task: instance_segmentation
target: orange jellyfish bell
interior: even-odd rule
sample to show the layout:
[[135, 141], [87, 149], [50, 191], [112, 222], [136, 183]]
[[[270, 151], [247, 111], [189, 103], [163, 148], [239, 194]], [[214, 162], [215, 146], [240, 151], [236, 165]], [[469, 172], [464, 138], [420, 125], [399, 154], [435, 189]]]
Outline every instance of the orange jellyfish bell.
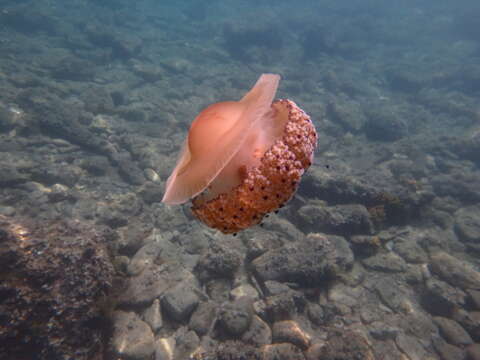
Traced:
[[192, 210], [196, 217], [204, 223], [225, 233], [234, 233], [259, 223], [266, 214], [279, 208], [292, 197], [305, 170], [311, 165], [317, 138], [316, 131], [309, 117], [292, 100], [280, 100], [273, 102], [279, 82], [280, 76], [273, 74], [263, 74], [249, 92], [239, 101], [220, 102], [209, 106], [200, 113], [193, 122], [175, 168], [167, 181], [165, 193], [162, 201], [168, 204], [180, 204], [192, 199]]

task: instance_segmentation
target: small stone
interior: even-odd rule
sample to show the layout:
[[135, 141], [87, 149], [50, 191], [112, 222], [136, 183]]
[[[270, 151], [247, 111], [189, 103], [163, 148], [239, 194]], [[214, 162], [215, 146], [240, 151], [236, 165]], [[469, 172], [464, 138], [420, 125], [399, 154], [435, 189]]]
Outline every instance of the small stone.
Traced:
[[409, 359], [414, 360], [421, 360], [425, 359], [426, 355], [428, 354], [426, 350], [422, 345], [420, 341], [413, 337], [402, 333], [397, 336], [395, 341], [399, 349], [408, 356]]
[[278, 320], [282, 320], [286, 318], [290, 318], [295, 315], [298, 311], [297, 305], [295, 300], [297, 295], [292, 291], [288, 291], [290, 292], [283, 293], [265, 298], [265, 312], [269, 318], [275, 321]]
[[182, 327], [176, 331], [175, 336], [176, 345], [175, 350], [175, 354], [174, 359], [191, 359], [191, 354], [195, 352], [200, 345], [200, 341], [196, 333], [190, 330], [186, 327]]
[[167, 314], [173, 319], [180, 322], [187, 320], [190, 315], [197, 306], [199, 302], [199, 298], [198, 296], [190, 284], [186, 281], [185, 281], [168, 290], [167, 290], [162, 298], [161, 304]]
[[351, 263], [345, 263], [346, 256], [339, 256], [340, 252], [336, 248], [336, 241], [332, 240], [320, 234], [311, 234], [305, 238], [294, 242], [290, 242], [279, 248], [273, 249], [268, 251], [254, 260], [252, 264], [256, 276], [263, 282], [270, 280], [282, 282], [294, 282], [301, 285], [318, 285], [327, 278], [334, 276], [339, 272], [346, 269], [351, 266]]
[[144, 168], [144, 175], [147, 180], [154, 182], [159, 182], [160, 180], [160, 178], [156, 171], [150, 168], [146, 168], [145, 170]]
[[280, 343], [285, 342], [293, 344], [304, 350], [310, 346], [311, 337], [305, 331], [301, 329], [297, 322], [290, 320], [281, 321], [274, 323], [272, 331], [272, 338], [273, 342]]
[[161, 248], [158, 243], [154, 242], [150, 242], [138, 250], [129, 263], [127, 271], [130, 276], [134, 276], [140, 274], [145, 268], [154, 264], [154, 262], [161, 252]]
[[438, 327], [443, 338], [448, 342], [453, 345], [469, 345], [473, 343], [473, 341], [468, 333], [455, 321], [447, 318], [441, 317], [434, 317], [433, 319]]
[[193, 330], [200, 336], [206, 335], [210, 331], [213, 326], [214, 321], [216, 317], [217, 310], [217, 306], [214, 302], [201, 302], [193, 313], [190, 319], [189, 327]]
[[0, 206], [0, 215], [8, 216], [12, 216], [15, 215], [16, 211], [17, 210], [13, 207], [9, 206]]
[[384, 341], [389, 339], [394, 340], [395, 340], [400, 331], [398, 328], [389, 325], [382, 322], [374, 322], [369, 326], [370, 330], [369, 331], [371, 336], [376, 339], [379, 340]]
[[432, 278], [426, 282], [427, 295], [424, 304], [432, 314], [448, 316], [455, 308], [464, 306], [466, 294], [461, 290], [450, 285], [443, 281]]
[[465, 351], [453, 345], [449, 344], [440, 338], [436, 338], [438, 339], [434, 339], [433, 344], [435, 349], [440, 356], [441, 360], [464, 360], [465, 358]]
[[228, 303], [223, 305], [220, 311], [219, 315], [219, 319], [222, 326], [226, 331], [232, 335], [237, 336], [241, 335], [249, 328], [253, 313], [252, 304], [250, 300], [245, 298], [241, 298], [233, 303]]
[[237, 300], [242, 297], [246, 297], [254, 300], [258, 300], [259, 296], [258, 291], [252, 286], [248, 284], [243, 284], [231, 290], [230, 295], [232, 299], [233, 300]]
[[410, 263], [419, 264], [428, 262], [428, 257], [425, 251], [412, 239], [406, 239], [408, 240], [399, 241], [395, 242], [393, 249], [397, 253], [406, 261]]
[[291, 344], [287, 343], [283, 343], [279, 344], [266, 345], [261, 348], [261, 351], [263, 354], [262, 360], [306, 360], [301, 350], [297, 347]]
[[323, 325], [324, 325], [325, 320], [324, 319], [324, 313], [323, 309], [319, 304], [315, 303], [309, 303], [307, 307], [307, 313], [310, 320], [313, 323], [318, 326]]
[[154, 333], [158, 332], [158, 331], [163, 325], [163, 321], [160, 306], [160, 301], [157, 299], [155, 299], [150, 307], [144, 312], [143, 317], [144, 321], [149, 324]]
[[133, 306], [137, 305], [147, 305], [152, 303], [155, 298], [159, 298], [167, 289], [185, 279], [190, 279], [194, 277], [191, 273], [178, 264], [172, 263], [165, 263], [159, 266], [157, 265], [146, 267], [138, 276], [130, 277], [128, 280], [127, 288], [120, 296], [119, 302], [122, 304]]
[[298, 215], [305, 228], [311, 231], [318, 231], [340, 235], [357, 234], [371, 234], [374, 230], [374, 225], [370, 219], [370, 215], [366, 207], [361, 204], [328, 206], [320, 206], [316, 204], [307, 203], [298, 210]]
[[267, 323], [262, 320], [259, 316], [253, 315], [250, 325], [249, 329], [243, 334], [241, 339], [245, 342], [252, 345], [259, 347], [263, 345], [271, 344], [272, 340], [272, 332], [270, 328]]
[[473, 206], [460, 209], [455, 213], [455, 229], [459, 236], [462, 241], [476, 243], [480, 242], [480, 208], [477, 206]]
[[378, 294], [383, 302], [389, 307], [393, 310], [396, 311], [400, 310], [402, 303], [405, 299], [405, 296], [400, 287], [396, 284], [389, 280], [385, 279], [380, 279], [375, 285], [375, 289]]
[[366, 267], [373, 270], [392, 273], [399, 272], [403, 272], [407, 270], [407, 266], [404, 260], [396, 254], [390, 252], [388, 253], [377, 254], [368, 258], [364, 259], [362, 262]]
[[405, 279], [408, 284], [413, 285], [417, 285], [422, 283], [424, 279], [422, 266], [418, 265], [413, 265], [408, 268], [408, 269], [405, 274]]
[[136, 360], [136, 359], [141, 360], [148, 358], [154, 353], [154, 336], [149, 326], [139, 318], [136, 314], [132, 312], [116, 311], [113, 316], [113, 325], [112, 346], [114, 351], [118, 356]]
[[155, 341], [155, 360], [174, 360], [174, 356], [175, 352], [176, 342], [174, 337], [170, 337], [168, 338], [160, 338]]
[[452, 256], [444, 252], [439, 252], [431, 256], [430, 268], [433, 273], [451, 285], [457, 287], [464, 289], [473, 289], [480, 290], [480, 273], [474, 269], [471, 265]]
[[468, 360], [480, 360], [480, 344], [476, 343], [471, 345], [467, 348], [467, 356]]
[[130, 260], [127, 256], [120, 255], [122, 256], [116, 256], [114, 259], [113, 264], [117, 272], [118, 271], [120, 273], [126, 274]]
[[200, 279], [208, 280], [212, 278], [229, 278], [233, 276], [235, 272], [241, 264], [241, 258], [239, 253], [225, 244], [219, 242], [215, 242], [210, 245], [208, 250], [199, 260], [196, 269], [195, 269], [198, 274]]
[[50, 189], [50, 192], [47, 193], [49, 200], [53, 202], [57, 202], [65, 200], [69, 198], [70, 196], [69, 192], [69, 188], [67, 186], [60, 184], [56, 184], [52, 185]]
[[322, 359], [322, 352], [325, 345], [325, 342], [318, 340], [310, 346], [304, 353], [306, 360], [317, 360]]
[[471, 301], [473, 305], [476, 310], [480, 310], [480, 291], [474, 290], [468, 290], [467, 292]]
[[351, 359], [374, 360], [375, 358], [369, 344], [363, 335], [361, 335], [353, 331], [337, 331], [332, 329], [328, 335], [328, 339], [322, 349], [319, 359], [323, 360], [346, 359]]
[[480, 339], [480, 312], [473, 311], [469, 312], [463, 309], [456, 308], [451, 315], [451, 319], [457, 322], [468, 332], [472, 339], [476, 340]]

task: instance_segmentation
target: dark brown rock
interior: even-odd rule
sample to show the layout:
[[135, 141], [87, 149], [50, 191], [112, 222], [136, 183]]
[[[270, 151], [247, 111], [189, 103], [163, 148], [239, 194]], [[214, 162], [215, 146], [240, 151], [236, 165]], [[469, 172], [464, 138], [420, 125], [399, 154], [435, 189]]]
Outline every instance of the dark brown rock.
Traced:
[[304, 350], [306, 350], [310, 345], [311, 338], [309, 334], [302, 330], [298, 323], [292, 320], [286, 320], [274, 323], [272, 330], [273, 342], [276, 343], [280, 343], [285, 342], [290, 343]]

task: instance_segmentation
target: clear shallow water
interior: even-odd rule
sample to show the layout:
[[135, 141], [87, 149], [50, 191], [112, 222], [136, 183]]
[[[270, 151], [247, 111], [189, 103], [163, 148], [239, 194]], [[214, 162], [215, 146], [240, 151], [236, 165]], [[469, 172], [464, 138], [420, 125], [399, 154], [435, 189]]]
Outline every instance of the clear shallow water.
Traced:
[[[165, 343], [175, 340], [172, 358], [222, 356], [218, 344], [228, 344], [233, 354], [250, 351], [247, 359], [274, 351], [307, 358], [339, 352], [334, 342], [357, 344], [360, 353], [380, 359], [415, 358], [459, 358], [475, 351], [478, 334], [478, 247], [480, 228], [480, 125], [479, 6], [473, 2], [362, 2], [213, 1], [209, 2], [45, 1], [1, 2], [0, 7], [0, 152], [0, 209], [7, 222], [57, 222], [74, 220], [108, 235], [100, 243], [107, 244], [124, 288], [115, 285], [108, 313], [116, 324], [104, 339], [112, 344], [105, 356], [148, 358], [168, 351]], [[204, 106], [217, 101], [239, 99], [264, 71], [282, 75], [278, 97], [293, 99], [312, 117], [320, 137], [314, 164], [304, 177], [296, 197], [277, 214], [234, 238], [211, 231], [194, 219], [187, 206], [168, 207], [160, 203], [164, 186], [191, 121]], [[255, 342], [247, 331], [255, 326], [263, 330]], [[1, 353], [13, 356], [15, 339]], [[72, 354], [41, 342], [39, 348]], [[50, 337], [41, 324], [35, 336]], [[134, 344], [136, 335], [145, 340], [140, 350]], [[293, 324], [281, 321], [293, 321], [303, 332], [294, 336]], [[249, 321], [238, 324], [238, 312]], [[281, 309], [279, 302], [295, 305]], [[129, 321], [136, 330], [127, 331]]]

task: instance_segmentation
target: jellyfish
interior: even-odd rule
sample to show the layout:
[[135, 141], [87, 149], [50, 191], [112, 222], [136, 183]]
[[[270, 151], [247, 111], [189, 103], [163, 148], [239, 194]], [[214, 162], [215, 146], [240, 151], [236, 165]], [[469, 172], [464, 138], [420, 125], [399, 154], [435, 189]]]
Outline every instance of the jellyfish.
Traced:
[[309, 116], [292, 101], [287, 99], [273, 101], [281, 78], [277, 74], [262, 74], [249, 92], [241, 100], [215, 103], [207, 107], [194, 119], [181, 151], [176, 165], [166, 183], [166, 188], [162, 202], [172, 205], [184, 203], [191, 200], [193, 214], [206, 225], [227, 234], [235, 233], [260, 223], [265, 215], [280, 208], [292, 198], [298, 187], [302, 176], [312, 163], [317, 141], [317, 133]]

